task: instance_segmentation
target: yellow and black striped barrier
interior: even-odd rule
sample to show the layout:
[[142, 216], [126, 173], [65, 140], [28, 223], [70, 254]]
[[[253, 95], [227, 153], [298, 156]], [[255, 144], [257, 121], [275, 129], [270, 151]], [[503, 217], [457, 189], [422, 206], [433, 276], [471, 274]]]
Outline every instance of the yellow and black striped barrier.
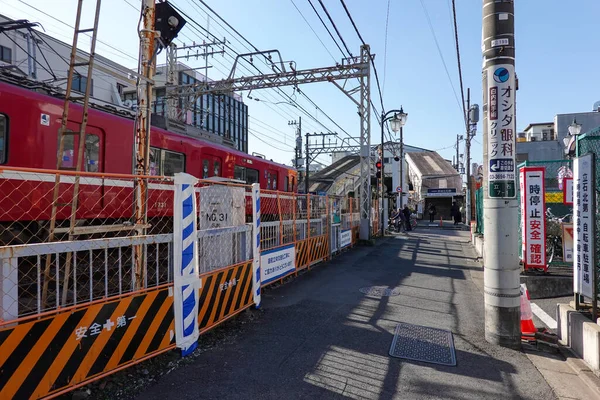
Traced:
[[22, 399], [37, 398], [58, 394], [71, 389], [75, 386], [101, 377], [115, 370], [157, 354], [173, 347], [173, 299], [169, 286], [112, 301], [63, 312], [37, 320], [20, 324], [0, 331], [0, 399]]
[[216, 325], [253, 304], [252, 287], [252, 262], [250, 261], [240, 265], [235, 266], [202, 276], [202, 285], [199, 296], [199, 327], [200, 333], [204, 333]]
[[296, 269], [299, 270], [306, 268], [315, 263], [326, 259], [329, 255], [329, 243], [327, 235], [321, 235], [297, 242], [296, 245]]

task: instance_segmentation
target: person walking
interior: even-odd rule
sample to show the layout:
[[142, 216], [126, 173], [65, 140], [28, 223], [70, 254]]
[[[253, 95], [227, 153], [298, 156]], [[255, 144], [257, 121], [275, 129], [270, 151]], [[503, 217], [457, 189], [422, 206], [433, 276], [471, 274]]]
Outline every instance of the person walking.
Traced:
[[409, 205], [405, 205], [404, 210], [403, 208], [403, 213], [405, 221], [405, 230], [407, 231], [411, 231], [412, 229], [410, 221], [411, 212], [408, 206]]
[[460, 210], [456, 202], [454, 202], [452, 203], [451, 212], [451, 216], [454, 220], [454, 225], [457, 225], [461, 219]]
[[428, 209], [429, 215], [430, 223], [433, 223], [434, 221], [435, 216], [436, 212], [436, 208], [434, 204], [431, 204]]

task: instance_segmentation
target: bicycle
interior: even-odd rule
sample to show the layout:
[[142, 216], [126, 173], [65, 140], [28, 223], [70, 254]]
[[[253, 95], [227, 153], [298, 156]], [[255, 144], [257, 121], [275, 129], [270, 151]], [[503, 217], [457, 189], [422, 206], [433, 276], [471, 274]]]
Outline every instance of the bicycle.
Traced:
[[561, 217], [557, 217], [552, 213], [550, 208], [547, 208], [546, 213], [546, 249], [547, 267], [549, 268], [550, 264], [554, 261], [555, 257], [558, 258], [563, 259], [562, 232], [563, 224], [571, 222], [572, 214], [567, 214]]

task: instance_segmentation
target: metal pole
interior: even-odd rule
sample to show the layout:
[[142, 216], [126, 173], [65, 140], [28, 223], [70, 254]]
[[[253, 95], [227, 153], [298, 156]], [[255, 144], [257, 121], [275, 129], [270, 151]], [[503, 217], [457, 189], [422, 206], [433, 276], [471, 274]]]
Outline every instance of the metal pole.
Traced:
[[370, 69], [371, 57], [369, 45], [365, 44], [361, 46], [361, 54], [360, 61], [364, 68], [365, 73], [359, 78], [360, 84], [360, 101], [359, 105], [360, 117], [360, 167], [361, 175], [360, 208], [360, 232], [359, 236], [361, 240], [369, 240], [371, 236], [371, 195], [370, 172], [371, 167], [370, 156], [370, 76]]
[[[519, 202], [516, 197], [516, 176], [511, 179], [501, 180], [498, 174], [491, 174], [490, 161], [494, 160], [495, 168], [498, 157], [513, 159], [512, 173], [516, 174], [514, 166], [516, 141], [515, 137], [514, 109], [506, 112], [503, 100], [513, 103], [515, 90], [514, 65], [515, 61], [514, 14], [514, 2], [510, 1], [483, 0], [483, 81], [484, 121], [483, 125], [484, 135], [484, 221], [485, 225], [484, 260], [485, 337], [488, 342], [516, 349], [520, 348], [520, 268], [518, 262], [518, 218]], [[503, 94], [506, 88], [511, 90]], [[505, 170], [504, 175], [510, 172]]]
[[400, 130], [400, 184], [401, 188], [400, 197], [400, 207], [402, 210], [403, 206], [404, 188], [403, 182], [404, 182], [403, 166], [404, 162], [403, 145], [403, 128], [401, 125]]
[[459, 152], [459, 145], [460, 135], [457, 134], [456, 147], [456, 162], [455, 166], [456, 170], [460, 172]]
[[471, 173], [470, 169], [471, 165], [470, 151], [471, 137], [470, 102], [470, 87], [467, 90], [467, 116], [466, 139], [465, 145], [466, 147], [466, 176], [467, 180], [466, 187], [466, 223], [470, 228], [471, 220]]
[[[155, 0], [142, 0], [142, 10], [143, 28], [140, 33], [140, 59], [138, 72], [141, 77], [138, 86], [138, 108], [136, 122], [136, 138], [135, 142], [136, 160], [136, 175], [148, 175], [148, 171], [150, 132], [149, 126], [150, 116], [150, 103], [152, 95], [152, 85], [148, 79], [152, 79], [153, 71], [152, 63], [154, 51], [154, 44]], [[137, 235], [145, 235], [145, 228], [147, 205], [146, 197], [147, 193], [147, 179], [140, 177], [136, 180], [135, 203], [135, 219], [138, 226]], [[143, 246], [135, 246], [134, 250], [135, 264], [135, 288], [141, 288], [144, 282], [144, 257]]]
[[306, 155], [306, 159], [305, 184], [305, 194], [309, 195], [309, 167], [310, 163], [309, 144], [309, 134], [307, 131], [306, 136], [306, 147], [305, 151]]
[[384, 200], [384, 192], [385, 184], [384, 179], [385, 179], [384, 146], [384, 132], [385, 118], [385, 114], [382, 109], [381, 120], [381, 189], [380, 189], [382, 204], [381, 230], [381, 236], [383, 237], [385, 232], [384, 221], [384, 214], [387, 210], [383, 207], [384, 203], [383, 198]]

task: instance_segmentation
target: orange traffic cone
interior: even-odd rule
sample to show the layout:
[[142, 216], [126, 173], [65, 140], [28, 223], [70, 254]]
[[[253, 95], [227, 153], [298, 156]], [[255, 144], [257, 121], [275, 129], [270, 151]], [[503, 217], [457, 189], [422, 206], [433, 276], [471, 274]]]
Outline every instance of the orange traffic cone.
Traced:
[[536, 329], [532, 319], [533, 315], [530, 302], [530, 297], [527, 288], [525, 284], [521, 284], [520, 290], [521, 318], [521, 336], [523, 340], [535, 340]]

